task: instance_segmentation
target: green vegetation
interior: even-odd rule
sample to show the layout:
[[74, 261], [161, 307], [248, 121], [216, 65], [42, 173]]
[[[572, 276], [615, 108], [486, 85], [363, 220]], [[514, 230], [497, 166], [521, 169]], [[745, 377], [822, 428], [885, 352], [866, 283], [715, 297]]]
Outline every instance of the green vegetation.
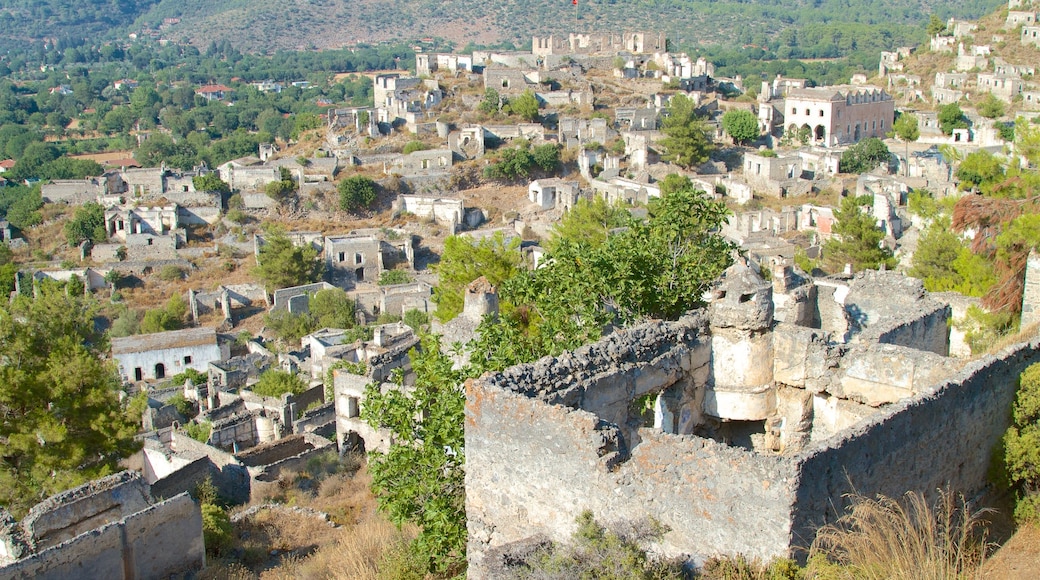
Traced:
[[536, 168], [544, 172], [549, 173], [557, 169], [560, 163], [560, 149], [556, 144], [548, 143], [531, 148], [529, 143], [525, 142], [518, 146], [501, 150], [492, 164], [485, 167], [483, 173], [486, 178], [512, 181], [529, 176], [532, 170]]
[[194, 418], [198, 413], [198, 409], [194, 402], [185, 398], [183, 394], [178, 393], [166, 401], [166, 404], [174, 406], [179, 414], [188, 419]]
[[[284, 309], [273, 311], [265, 316], [264, 323], [282, 340], [291, 343], [298, 343], [302, 337], [322, 328], [354, 329], [356, 322], [355, 313], [356, 303], [342, 289], [332, 288], [319, 291], [310, 297], [308, 312], [299, 314], [293, 314]], [[364, 328], [357, 328], [353, 336], [364, 338], [367, 332]]]
[[415, 140], [409, 142], [402, 148], [402, 153], [407, 155], [408, 154], [416, 151], [420, 151], [429, 149], [428, 145], [421, 141]]
[[254, 269], [254, 273], [265, 285], [268, 291], [313, 283], [320, 279], [324, 269], [324, 263], [320, 260], [317, 250], [310, 245], [295, 246], [285, 233], [278, 230], [270, 230], [265, 238], [265, 243], [259, 248], [259, 265]]
[[738, 143], [745, 143], [756, 140], [759, 135], [759, 130], [758, 117], [750, 111], [742, 109], [731, 109], [723, 115], [721, 121], [724, 131], [728, 134]]
[[[464, 569], [467, 534], [464, 495], [464, 438], [463, 417], [465, 397], [459, 386], [465, 375], [463, 371], [453, 369], [452, 359], [440, 352], [436, 338], [423, 335], [421, 348], [412, 351], [409, 356], [417, 379], [411, 392], [394, 389], [382, 391], [376, 382], [366, 388], [361, 417], [372, 426], [389, 430], [394, 441], [387, 453], [374, 452], [369, 454], [369, 469], [380, 508], [394, 523], [412, 522], [420, 526], [420, 533], [409, 549], [432, 571], [455, 574]], [[423, 421], [414, 420], [421, 414]]]
[[222, 555], [232, 547], [234, 541], [233, 530], [228, 514], [220, 507], [211, 503], [203, 503], [201, 507], [203, 528], [203, 539], [207, 554], [211, 557], [218, 557]]
[[163, 308], [153, 309], [146, 311], [139, 327], [140, 332], [146, 334], [183, 329], [189, 306], [180, 294], [172, 294]]
[[584, 241], [591, 246], [598, 246], [605, 241], [609, 232], [614, 229], [628, 225], [631, 221], [631, 216], [627, 209], [620, 205], [611, 205], [601, 197], [597, 196], [591, 201], [580, 199], [563, 217], [552, 230], [550, 237], [545, 246], [551, 252], [560, 246], [565, 240], [578, 241]]
[[429, 324], [430, 320], [429, 314], [421, 310], [413, 309], [405, 312], [402, 317], [402, 322], [411, 328], [417, 333], [421, 331], [425, 326]]
[[277, 369], [270, 369], [261, 374], [257, 383], [250, 387], [253, 393], [265, 397], [272, 397], [277, 398], [287, 393], [295, 395], [303, 393], [307, 389], [307, 384], [298, 375]]
[[95, 202], [89, 202], [77, 207], [71, 220], [66, 223], [64, 231], [68, 244], [73, 247], [86, 239], [96, 243], [105, 241], [108, 236], [105, 228], [104, 209], [101, 205]]
[[969, 127], [969, 123], [967, 117], [956, 103], [950, 103], [939, 108], [938, 119], [941, 131], [946, 135], [951, 135], [955, 129], [965, 129]]
[[979, 103], [976, 108], [979, 114], [984, 117], [990, 119], [995, 119], [1004, 115], [1005, 111], [1005, 104], [991, 93], [987, 93], [986, 97]]
[[436, 316], [442, 321], [450, 320], [462, 312], [464, 291], [467, 286], [482, 275], [492, 284], [497, 286], [520, 271], [522, 260], [519, 250], [520, 240], [515, 237], [507, 243], [502, 232], [497, 232], [494, 236], [483, 238], [477, 241], [467, 236], [452, 236], [447, 239], [440, 261], [435, 267], [439, 281], [434, 293], [434, 300], [437, 304]]
[[141, 446], [134, 439], [141, 415], [134, 417], [121, 407], [119, 396], [120, 380], [114, 366], [108, 359], [108, 339], [94, 325], [98, 307], [89, 299], [41, 285], [38, 298], [19, 297], [12, 304], [0, 306], [0, 348], [5, 354], [0, 364], [4, 387], [0, 392], [0, 406], [6, 419], [0, 425], [0, 504], [17, 516], [45, 497], [116, 471], [120, 460], [127, 457]]
[[1015, 519], [1021, 523], [1040, 523], [1040, 364], [1033, 364], [1022, 373], [1012, 412], [1012, 424], [1004, 435], [996, 457], [1001, 482], [1015, 494]]
[[701, 164], [708, 160], [714, 149], [707, 124], [696, 115], [694, 102], [682, 94], [677, 94], [670, 100], [666, 116], [662, 122], [661, 130], [667, 136], [660, 141], [666, 152], [662, 159], [673, 162], [688, 169]]
[[358, 175], [354, 175], [339, 182], [337, 187], [340, 197], [340, 208], [349, 212], [357, 212], [364, 209], [369, 209], [376, 200], [377, 196], [376, 191], [377, 185], [373, 180], [367, 177]]
[[889, 161], [892, 156], [884, 142], [877, 138], [868, 138], [853, 145], [842, 153], [839, 163], [839, 171], [843, 173], [866, 173]]
[[608, 529], [595, 520], [592, 513], [586, 510], [577, 517], [578, 527], [572, 537], [572, 545], [551, 547], [540, 550], [527, 559], [526, 569], [517, 573], [517, 578], [581, 578], [650, 580], [683, 579], [687, 577], [680, 561], [659, 561], [650, 557], [644, 545], [659, 540], [667, 530], [659, 524], [652, 521], [627, 533], [622, 533]]
[[212, 430], [212, 425], [209, 421], [187, 423], [184, 427], [184, 430], [189, 437], [197, 441], [204, 443], [208, 443]]
[[851, 264], [854, 270], [877, 269], [883, 264], [890, 269], [894, 267], [896, 263], [891, 250], [882, 244], [886, 233], [877, 226], [875, 219], [869, 211], [864, 211], [862, 206], [871, 204], [872, 200], [868, 195], [861, 198], [851, 196], [841, 199], [841, 208], [834, 211], [836, 221], [833, 227], [834, 236], [824, 245], [824, 258], [831, 271], [840, 271], [846, 263]]
[[206, 374], [192, 368], [186, 368], [184, 371], [173, 376], [170, 380], [171, 384], [181, 386], [189, 379], [192, 381], [192, 384], [197, 386], [205, 383], [209, 380]]
[[380, 275], [378, 282], [381, 286], [401, 284], [406, 284], [412, 282], [412, 278], [406, 271], [394, 269], [395, 270], [384, 270]]
[[538, 118], [539, 105], [534, 92], [528, 89], [513, 99], [509, 101], [507, 106], [503, 109], [508, 113], [517, 115], [523, 120], [529, 122], [535, 122]]
[[193, 177], [193, 186], [196, 191], [216, 192], [223, 194], [231, 194], [230, 186], [225, 182], [220, 179], [217, 173], [207, 173], [207, 174]]

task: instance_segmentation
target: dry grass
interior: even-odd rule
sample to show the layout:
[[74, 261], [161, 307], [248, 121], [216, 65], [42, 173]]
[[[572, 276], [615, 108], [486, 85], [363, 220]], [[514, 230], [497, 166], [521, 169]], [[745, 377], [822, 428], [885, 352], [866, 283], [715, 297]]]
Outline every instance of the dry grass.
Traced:
[[806, 577], [812, 579], [850, 578], [865, 579], [945, 580], [953, 578], [978, 578], [987, 552], [986, 535], [983, 517], [989, 510], [972, 511], [963, 498], [947, 490], [940, 490], [936, 503], [930, 504], [923, 494], [912, 492], [906, 494], [903, 501], [887, 498], [873, 499], [861, 496], [852, 496], [852, 506], [836, 523], [820, 529], [810, 550], [810, 561]]

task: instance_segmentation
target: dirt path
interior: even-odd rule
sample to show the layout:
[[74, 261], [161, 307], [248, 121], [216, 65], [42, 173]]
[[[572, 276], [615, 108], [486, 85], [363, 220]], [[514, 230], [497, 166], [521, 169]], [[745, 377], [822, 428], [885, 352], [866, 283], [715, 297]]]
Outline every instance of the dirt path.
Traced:
[[1034, 580], [1040, 577], [1040, 527], [1034, 526], [1022, 526], [983, 566], [981, 577], [988, 580]]

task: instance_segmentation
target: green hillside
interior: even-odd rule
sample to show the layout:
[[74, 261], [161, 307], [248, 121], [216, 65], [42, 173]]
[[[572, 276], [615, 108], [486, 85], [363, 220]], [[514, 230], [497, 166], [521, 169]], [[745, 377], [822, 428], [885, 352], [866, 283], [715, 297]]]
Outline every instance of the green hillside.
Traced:
[[534, 34], [632, 29], [664, 29], [676, 46], [753, 45], [775, 50], [786, 45], [789, 56], [828, 57], [843, 55], [859, 48], [922, 41], [922, 24], [932, 12], [942, 17], [978, 17], [1003, 3], [999, 0], [647, 0], [580, 0], [576, 7], [568, 0], [282, 0], [82, 0], [73, 4], [65, 0], [0, 0], [0, 49], [16, 48], [29, 40], [117, 38], [132, 32], [144, 32], [201, 46], [227, 39], [243, 50], [262, 51], [335, 47], [364, 42], [441, 37], [455, 42], [460, 48], [470, 42], [489, 44], [504, 41], [525, 45]]

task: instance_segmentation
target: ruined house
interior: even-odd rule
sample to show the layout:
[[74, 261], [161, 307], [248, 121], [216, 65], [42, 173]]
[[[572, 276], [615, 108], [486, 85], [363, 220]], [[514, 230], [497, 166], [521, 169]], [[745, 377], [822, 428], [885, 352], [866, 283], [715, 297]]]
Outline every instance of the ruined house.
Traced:
[[189, 368], [202, 372], [207, 372], [209, 363], [226, 359], [230, 356], [229, 347], [226, 343], [219, 343], [214, 329], [203, 327], [124, 337], [112, 338], [111, 343], [112, 357], [117, 361], [120, 374], [125, 381], [159, 380], [180, 373]]
[[392, 269], [399, 264], [406, 265], [408, 269], [414, 269], [414, 249], [415, 240], [412, 234], [394, 230], [369, 229], [338, 236], [327, 236], [324, 240], [324, 256], [326, 264], [326, 271], [335, 286], [346, 287], [360, 283], [376, 283], [384, 270]]
[[770, 157], [753, 153], [745, 153], [743, 165], [743, 178], [750, 185], [753, 192], [774, 198], [783, 198], [806, 195], [811, 192], [811, 184], [808, 180], [802, 179], [802, 158], [796, 154], [792, 155], [788, 154]]
[[660, 555], [699, 563], [710, 556], [742, 554], [750, 558], [788, 557], [809, 545], [818, 527], [842, 514], [847, 492], [898, 497], [910, 489], [928, 492], [947, 485], [971, 493], [986, 485], [991, 450], [1006, 428], [1019, 372], [1040, 358], [1040, 343], [1023, 344], [966, 365], [946, 357], [948, 306], [925, 293], [918, 282], [893, 273], [867, 272], [851, 280], [805, 280], [784, 267], [772, 272], [772, 283], [738, 262], [715, 288], [709, 307], [675, 322], [652, 322], [620, 331], [575, 351], [469, 381], [466, 385], [466, 496], [469, 574], [480, 578], [506, 564], [512, 546], [535, 536], [565, 542], [576, 529], [576, 516], [588, 509], [604, 523], [621, 524], [652, 516], [668, 530], [654, 546]]
[[63, 580], [69, 578], [100, 578], [113, 579], [162, 578], [194, 573], [206, 566], [200, 507], [185, 492], [165, 500], [154, 501], [147, 483], [135, 472], [124, 471], [85, 484], [50, 497], [33, 507], [21, 522], [17, 522], [0, 507], [0, 577]]
[[531, 181], [528, 188], [528, 198], [530, 202], [536, 204], [539, 208], [544, 210], [553, 209], [568, 210], [576, 204], [580, 196], [580, 189], [577, 181], [554, 178]]
[[587, 119], [568, 117], [559, 119], [558, 128], [558, 142], [566, 148], [583, 146], [595, 141], [602, 145], [617, 135], [606, 119], [600, 118]]
[[637, 54], [663, 52], [667, 50], [666, 34], [659, 32], [625, 32], [623, 33], [571, 33], [566, 36], [551, 35], [547, 37], [532, 37], [532, 52], [538, 56], [607, 53], [628, 52]]

